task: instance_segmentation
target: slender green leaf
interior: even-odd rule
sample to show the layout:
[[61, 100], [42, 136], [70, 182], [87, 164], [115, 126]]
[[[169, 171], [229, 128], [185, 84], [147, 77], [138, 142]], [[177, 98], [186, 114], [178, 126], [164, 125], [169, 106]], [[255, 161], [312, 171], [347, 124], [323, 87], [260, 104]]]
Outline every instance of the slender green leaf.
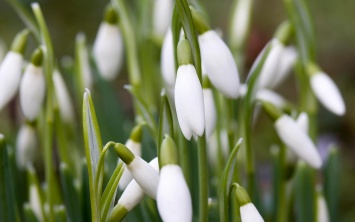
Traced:
[[78, 191], [75, 186], [76, 180], [73, 176], [73, 170], [72, 172], [66, 163], [61, 163], [60, 168], [61, 185], [63, 190], [64, 201], [66, 206], [68, 216], [73, 221], [81, 222], [82, 221], [80, 200]]
[[177, 5], [175, 3], [175, 5], [172, 17], [172, 24], [171, 22], [173, 41], [174, 58], [175, 64], [175, 70], [179, 69], [178, 68], [177, 53], [177, 46], [179, 41], [181, 28], [181, 24], [179, 14]]
[[[99, 202], [100, 198], [98, 195], [101, 191], [102, 181], [103, 175], [103, 169], [99, 172], [97, 172], [97, 167], [102, 147], [101, 137], [98, 122], [97, 122], [95, 110], [89, 89], [84, 93], [83, 108], [83, 125], [85, 148], [86, 156], [88, 168], [89, 184], [90, 188], [90, 199], [91, 203], [92, 217], [93, 221], [100, 221], [100, 213]], [[95, 188], [95, 178], [97, 173], [101, 174], [100, 179], [99, 186]]]
[[315, 180], [315, 175], [314, 169], [312, 169], [303, 162], [299, 162], [297, 167], [295, 185], [295, 201], [296, 213], [297, 221], [302, 222], [316, 222], [316, 203]]
[[0, 191], [0, 221], [18, 221], [18, 218], [16, 216], [16, 203], [14, 187], [14, 183], [12, 175], [12, 171], [10, 165], [8, 148], [5, 141], [5, 137], [1, 134], [0, 135]]
[[92, 221], [91, 218], [91, 208], [90, 193], [90, 189], [89, 184], [90, 184], [89, 180], [88, 169], [86, 159], [83, 159], [83, 161], [81, 161], [82, 182], [81, 185], [81, 193], [80, 191], [81, 197], [82, 215], [83, 221]]
[[166, 91], [163, 88], [161, 95], [160, 118], [159, 116], [159, 126], [158, 145], [158, 154], [159, 166], [161, 166], [160, 161], [160, 152], [161, 144], [163, 140], [165, 135], [168, 134], [173, 140], [174, 138], [174, 129], [172, 116], [171, 109]]
[[323, 172], [324, 178], [324, 195], [328, 205], [327, 207], [328, 207], [330, 217], [330, 221], [334, 222], [337, 221], [338, 217], [338, 212], [339, 194], [340, 186], [339, 188], [340, 174], [340, 163], [339, 152], [337, 147], [332, 147], [329, 152], [328, 157], [325, 164]]
[[240, 138], [235, 146], [232, 151], [229, 157], [226, 165], [223, 171], [218, 191], [219, 208], [220, 216], [220, 221], [228, 221], [228, 198], [229, 188], [231, 184], [233, 175], [234, 167], [236, 161], [236, 157], [240, 147], [243, 140], [244, 139]]
[[106, 218], [109, 212], [112, 210], [113, 206], [114, 196], [115, 198], [119, 182], [124, 170], [124, 166], [121, 160], [120, 162], [117, 166], [109, 181], [102, 196], [100, 203], [101, 211], [101, 220], [106, 222]]
[[150, 130], [151, 130], [153, 136], [157, 141], [158, 135], [158, 128], [155, 120], [153, 116], [150, 111], [149, 112], [148, 106], [145, 101], [142, 97], [138, 90], [138, 89], [133, 86], [129, 85], [126, 85], [125, 88], [126, 89], [134, 96], [135, 100], [136, 103], [139, 110], [142, 115], [143, 119], [148, 125]]

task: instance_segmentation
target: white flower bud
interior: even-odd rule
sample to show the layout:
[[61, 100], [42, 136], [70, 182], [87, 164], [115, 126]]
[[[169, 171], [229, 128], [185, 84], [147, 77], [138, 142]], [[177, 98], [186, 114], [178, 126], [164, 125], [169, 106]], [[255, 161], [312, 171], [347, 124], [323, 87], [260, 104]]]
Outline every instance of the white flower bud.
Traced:
[[69, 93], [64, 81], [59, 71], [57, 70], [58, 69], [54, 70], [52, 78], [53, 78], [53, 82], [56, 96], [58, 101], [59, 110], [63, 121], [69, 123], [73, 121], [74, 121], [74, 113]]
[[180, 167], [176, 165], [169, 164], [162, 167], [160, 175], [160, 179], [158, 188], [157, 199], [157, 204], [160, 215], [163, 221], [170, 222], [179, 222], [183, 221], [185, 222], [192, 221], [192, 204], [190, 192], [185, 180], [183, 173]]
[[299, 126], [297, 124], [292, 118], [286, 115], [282, 115], [280, 118], [278, 118], [274, 124], [275, 129], [281, 140], [301, 158], [311, 166], [317, 169], [321, 168], [322, 162], [319, 152], [305, 131]]
[[43, 72], [42, 67], [33, 65], [32, 63], [29, 63], [26, 68], [21, 82], [20, 89], [20, 102], [23, 113], [27, 119], [31, 121], [35, 119], [39, 113], [41, 109], [44, 100], [45, 94], [45, 78]]
[[209, 88], [204, 88], [203, 91], [204, 105], [205, 115], [206, 135], [207, 138], [210, 137], [215, 128], [216, 124], [216, 111], [214, 99], [212, 90]]
[[199, 41], [202, 61], [206, 69], [207, 74], [212, 84], [222, 93], [227, 97], [232, 98], [237, 98], [239, 95], [239, 76], [238, 72], [237, 67], [232, 54], [227, 46], [214, 30], [210, 30], [199, 36]]
[[42, 204], [41, 201], [39, 192], [38, 188], [34, 185], [30, 185], [29, 196], [30, 205], [33, 211], [33, 212], [38, 220], [42, 222], [43, 221], [44, 221], [41, 205]]
[[308, 134], [309, 126], [309, 120], [308, 116], [306, 112], [301, 112], [303, 113], [300, 113], [296, 121], [297, 125], [301, 128], [302, 128], [305, 133], [306, 131], [306, 134]]
[[[122, 190], [126, 188], [133, 178], [131, 174], [126, 168], [125, 163], [124, 165], [124, 171], [119, 182], [119, 188]], [[128, 139], [125, 145], [132, 153], [140, 157], [141, 157], [141, 143], [133, 141], [132, 139]]]
[[161, 70], [163, 79], [166, 85], [169, 89], [174, 89], [176, 76], [175, 65], [174, 55], [173, 42], [172, 32], [170, 28], [166, 33], [162, 47], [161, 56]]
[[281, 84], [288, 76], [292, 68], [297, 60], [297, 50], [292, 46], [287, 46], [289, 47], [284, 47], [284, 48], [281, 53], [280, 60], [276, 71], [275, 76], [270, 85], [270, 88], [275, 88]]
[[[135, 180], [132, 180], [125, 189], [120, 198], [118, 201], [117, 205], [119, 205], [125, 208], [128, 212], [132, 210], [136, 205], [141, 202], [145, 195], [144, 191], [142, 189]], [[149, 164], [153, 167], [156, 172], [159, 172], [159, 166], [158, 159], [157, 157], [152, 160], [151, 160]]]
[[264, 222], [264, 221], [260, 214], [256, 208], [253, 203], [250, 202], [240, 207], [241, 221], [244, 222]]
[[30, 125], [26, 124], [22, 126], [21, 127], [17, 136], [16, 147], [16, 158], [17, 166], [21, 169], [25, 169], [26, 165], [33, 162], [37, 153], [37, 148], [38, 146], [35, 128]]
[[[258, 88], [267, 88], [271, 86], [275, 78], [278, 68], [280, 61], [281, 55], [284, 49], [284, 47], [282, 43], [276, 38], [275, 38], [271, 40], [272, 47], [265, 61], [261, 71], [259, 75], [258, 86]], [[263, 55], [264, 49], [260, 55], [261, 56]]]
[[310, 81], [313, 91], [318, 99], [322, 104], [322, 105], [330, 111], [337, 115], [341, 116], [345, 114], [346, 110], [344, 102], [339, 90], [335, 84], [330, 77], [326, 74], [322, 72], [318, 72], [318, 73], [312, 75]]
[[169, 27], [171, 22], [174, 4], [174, 1], [170, 0], [155, 0], [153, 12], [153, 29], [155, 34], [159, 37], [163, 37], [167, 31]]
[[274, 105], [278, 108], [281, 109], [283, 109], [287, 103], [287, 102], [282, 96], [271, 90], [267, 89], [263, 88], [265, 89], [259, 89], [256, 94], [256, 99], [266, 102], [272, 103]]
[[178, 120], [181, 129], [186, 139], [190, 140], [193, 134], [196, 135], [202, 136], [205, 127], [204, 106], [203, 91], [200, 83], [194, 66], [190, 64], [186, 65], [181, 65], [177, 72], [177, 76], [175, 88], [175, 103]]
[[329, 222], [330, 220], [328, 210], [327, 204], [325, 199], [323, 195], [319, 192], [317, 195], [317, 222]]
[[19, 53], [11, 51], [6, 54], [6, 55], [0, 66], [0, 111], [2, 110], [4, 106], [6, 106], [8, 102], [12, 100], [12, 99], [15, 95], [18, 89], [20, 83], [21, 75], [21, 71], [23, 63], [23, 56]]
[[113, 80], [117, 76], [122, 65], [123, 57], [123, 42], [120, 30], [116, 24], [110, 24], [106, 22], [102, 22], [99, 29], [95, 42], [93, 46], [93, 55], [94, 55], [98, 70], [102, 77], [106, 80]]
[[159, 175], [154, 168], [145, 161], [136, 155], [132, 162], [127, 165], [126, 165], [128, 170], [129, 170], [134, 179], [144, 191], [147, 195], [154, 199], [156, 199], [158, 185], [159, 183]]

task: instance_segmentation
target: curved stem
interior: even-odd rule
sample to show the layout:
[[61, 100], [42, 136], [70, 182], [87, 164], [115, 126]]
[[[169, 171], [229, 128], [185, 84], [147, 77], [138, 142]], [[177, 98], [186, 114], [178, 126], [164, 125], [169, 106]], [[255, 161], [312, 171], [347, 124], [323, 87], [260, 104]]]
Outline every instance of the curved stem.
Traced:
[[200, 222], [204, 222], [208, 221], [208, 183], [209, 185], [208, 178], [208, 172], [207, 157], [206, 142], [206, 138], [205, 133], [200, 137], [198, 139], [198, 161], [199, 183], [199, 220]]

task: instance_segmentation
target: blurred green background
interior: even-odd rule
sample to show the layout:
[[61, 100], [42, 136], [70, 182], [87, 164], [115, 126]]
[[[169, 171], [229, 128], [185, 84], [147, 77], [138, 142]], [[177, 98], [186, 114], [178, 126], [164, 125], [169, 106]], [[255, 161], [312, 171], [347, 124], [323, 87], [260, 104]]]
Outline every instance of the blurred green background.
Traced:
[[[329, 74], [339, 87], [344, 98], [348, 110], [344, 117], [337, 117], [320, 107], [319, 114], [319, 133], [322, 144], [331, 141], [337, 142], [341, 150], [340, 194], [339, 221], [355, 221], [355, 173], [355, 117], [352, 110], [355, 106], [355, 89], [354, 85], [355, 79], [355, 29], [354, 25], [355, 15], [355, 0], [313, 0], [309, 2], [316, 32], [318, 62], [325, 72]], [[101, 21], [103, 10], [107, 1], [93, 0], [41, 0], [40, 4], [47, 22], [53, 42], [55, 54], [58, 59], [68, 55], [74, 57], [75, 37], [78, 32], [85, 32], [88, 44], [92, 44], [95, 38], [96, 32]], [[247, 66], [251, 64], [264, 45], [272, 36], [278, 24], [286, 18], [286, 13], [281, 0], [255, 0], [255, 4], [253, 9], [251, 34], [247, 49]], [[205, 7], [210, 18], [213, 28], [221, 28], [224, 37], [227, 37], [232, 0], [200, 0], [201, 4]], [[0, 0], [0, 36], [8, 47], [16, 33], [25, 27], [21, 20], [5, 0]], [[260, 166], [266, 166], [270, 157], [266, 145], [271, 145], [271, 138], [276, 135], [270, 129], [271, 125], [270, 121], [262, 115], [256, 129], [255, 144]], [[127, 93], [122, 90], [122, 85], [127, 82], [127, 75], [123, 72], [115, 84], [121, 93], [119, 94], [125, 110], [130, 117], [130, 98]], [[278, 89], [287, 99], [297, 102], [296, 87], [292, 76]], [[0, 113], [0, 132], [13, 131], [15, 126], [10, 126], [8, 122], [11, 110], [5, 110]], [[21, 1], [29, 10], [31, 1], [23, 0]], [[9, 138], [15, 138], [14, 134]], [[28, 55], [31, 50], [27, 50]]]

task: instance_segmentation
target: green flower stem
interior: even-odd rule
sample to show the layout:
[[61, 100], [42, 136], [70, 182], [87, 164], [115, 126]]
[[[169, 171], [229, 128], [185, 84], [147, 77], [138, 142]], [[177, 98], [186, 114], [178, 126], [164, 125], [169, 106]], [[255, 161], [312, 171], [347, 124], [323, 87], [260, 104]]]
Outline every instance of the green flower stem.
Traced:
[[55, 120], [55, 126], [57, 134], [58, 147], [60, 159], [63, 162], [72, 170], [76, 169], [75, 168], [71, 159], [68, 154], [69, 154], [69, 151], [68, 139], [66, 135], [66, 130], [61, 118], [58, 105], [57, 104], [54, 110]]
[[191, 172], [190, 157], [189, 146], [188, 148], [187, 142], [180, 129], [178, 129], [178, 139], [179, 139], [178, 143], [179, 161], [181, 167], [183, 171], [186, 182], [191, 190], [192, 188]]
[[126, 51], [128, 66], [130, 84], [134, 86], [139, 88], [141, 84], [141, 72], [140, 68], [138, 50], [137, 48], [136, 35], [134, 31], [134, 27], [132, 23], [132, 18], [131, 18], [127, 9], [126, 4], [124, 0], [111, 0], [111, 2], [116, 11], [119, 16], [123, 34], [125, 45], [127, 50]]
[[[104, 159], [106, 153], [110, 147], [115, 145], [116, 143], [112, 141], [110, 141], [105, 145], [100, 154], [100, 157], [98, 162], [96, 175], [95, 178], [95, 187], [98, 187], [97, 191], [100, 192], [102, 189], [102, 179], [100, 184], [99, 182], [100, 180], [100, 174], [104, 172], [101, 169], [103, 165]], [[96, 195], [99, 197], [102, 195], [99, 193]]]
[[208, 175], [207, 152], [206, 145], [206, 138], [205, 133], [200, 137], [198, 139], [198, 160], [199, 190], [199, 220], [200, 222], [204, 222], [208, 221], [208, 186], [209, 182]]

